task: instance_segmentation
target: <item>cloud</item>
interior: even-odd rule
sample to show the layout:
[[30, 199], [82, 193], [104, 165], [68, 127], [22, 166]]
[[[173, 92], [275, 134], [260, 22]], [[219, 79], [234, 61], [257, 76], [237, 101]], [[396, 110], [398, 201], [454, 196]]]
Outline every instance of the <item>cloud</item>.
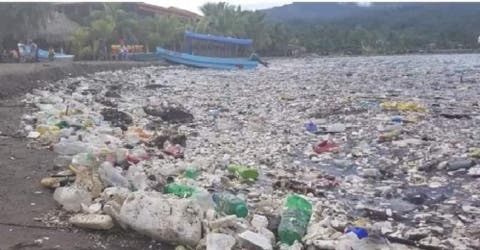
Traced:
[[[220, 0], [214, 1], [216, 0], [183, 0], [179, 1], [163, 0], [147, 0], [146, 3], [152, 4], [164, 7], [168, 7], [172, 6], [184, 9], [198, 13], [202, 13], [198, 8], [205, 3], [210, 2], [221, 2]], [[245, 9], [259, 9], [268, 8], [276, 6], [279, 6], [293, 2], [288, 0], [275, 0], [277, 1], [271, 0], [224, 0], [222, 1], [234, 5], [241, 5]]]
[[371, 2], [358, 2], [357, 5], [364, 7], [369, 7], [371, 4]]

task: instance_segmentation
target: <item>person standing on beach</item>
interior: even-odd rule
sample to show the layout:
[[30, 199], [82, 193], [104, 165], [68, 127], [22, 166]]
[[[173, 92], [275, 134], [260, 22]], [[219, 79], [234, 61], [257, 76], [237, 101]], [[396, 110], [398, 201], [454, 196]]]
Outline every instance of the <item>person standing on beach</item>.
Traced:
[[51, 45], [48, 52], [48, 57], [49, 61], [54, 61], [55, 53], [54, 49]]
[[36, 43], [32, 41], [31, 46], [31, 51], [32, 57], [34, 62], [38, 62], [38, 47]]

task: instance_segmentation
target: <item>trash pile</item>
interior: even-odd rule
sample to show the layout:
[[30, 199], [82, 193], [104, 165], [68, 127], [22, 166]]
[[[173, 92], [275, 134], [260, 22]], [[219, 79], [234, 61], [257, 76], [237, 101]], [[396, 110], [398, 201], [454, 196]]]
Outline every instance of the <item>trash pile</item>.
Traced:
[[433, 56], [364, 57], [274, 60], [269, 67], [251, 71], [229, 71], [197, 70], [180, 67], [153, 67], [102, 73], [59, 81], [25, 96], [25, 102], [34, 108], [32, 113], [23, 116], [23, 131], [36, 147], [52, 150], [59, 155], [52, 163], [59, 171], [41, 181], [44, 187], [54, 189], [54, 200], [71, 214], [69, 222], [78, 227], [101, 230], [119, 227], [149, 236], [156, 240], [191, 249], [451, 249], [480, 249], [480, 144], [480, 133], [475, 132], [480, 120], [476, 79], [480, 79], [480, 61], [472, 55]]

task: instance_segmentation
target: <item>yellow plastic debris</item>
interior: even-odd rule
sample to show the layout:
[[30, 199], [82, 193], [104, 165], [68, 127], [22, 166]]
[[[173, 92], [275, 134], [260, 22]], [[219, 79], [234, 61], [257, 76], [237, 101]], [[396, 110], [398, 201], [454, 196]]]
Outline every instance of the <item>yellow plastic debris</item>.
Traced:
[[393, 130], [395, 131], [388, 132], [380, 135], [379, 140], [381, 142], [391, 141], [395, 139], [400, 136], [401, 132], [397, 130]]
[[412, 102], [398, 102], [386, 101], [381, 104], [382, 108], [386, 110], [390, 110], [407, 111], [425, 112], [428, 110], [427, 109], [419, 104]]
[[366, 219], [362, 218], [359, 219], [353, 222], [353, 226], [362, 227], [366, 227], [368, 225], [368, 221]]
[[470, 156], [468, 157], [479, 158], [480, 158], [480, 148], [478, 148], [471, 150], [471, 151], [468, 155]]
[[295, 100], [295, 97], [286, 95], [281, 95], [280, 98], [280, 100], [285, 101], [291, 101]]

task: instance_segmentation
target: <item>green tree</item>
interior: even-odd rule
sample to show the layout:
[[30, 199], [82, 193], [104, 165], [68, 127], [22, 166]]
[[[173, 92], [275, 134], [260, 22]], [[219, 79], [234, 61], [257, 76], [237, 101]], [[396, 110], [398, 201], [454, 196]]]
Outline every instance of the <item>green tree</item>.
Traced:
[[51, 3], [0, 3], [0, 41], [9, 36], [13, 37], [15, 39], [27, 39], [32, 37], [38, 29], [39, 27], [44, 26], [51, 13], [52, 7]]

